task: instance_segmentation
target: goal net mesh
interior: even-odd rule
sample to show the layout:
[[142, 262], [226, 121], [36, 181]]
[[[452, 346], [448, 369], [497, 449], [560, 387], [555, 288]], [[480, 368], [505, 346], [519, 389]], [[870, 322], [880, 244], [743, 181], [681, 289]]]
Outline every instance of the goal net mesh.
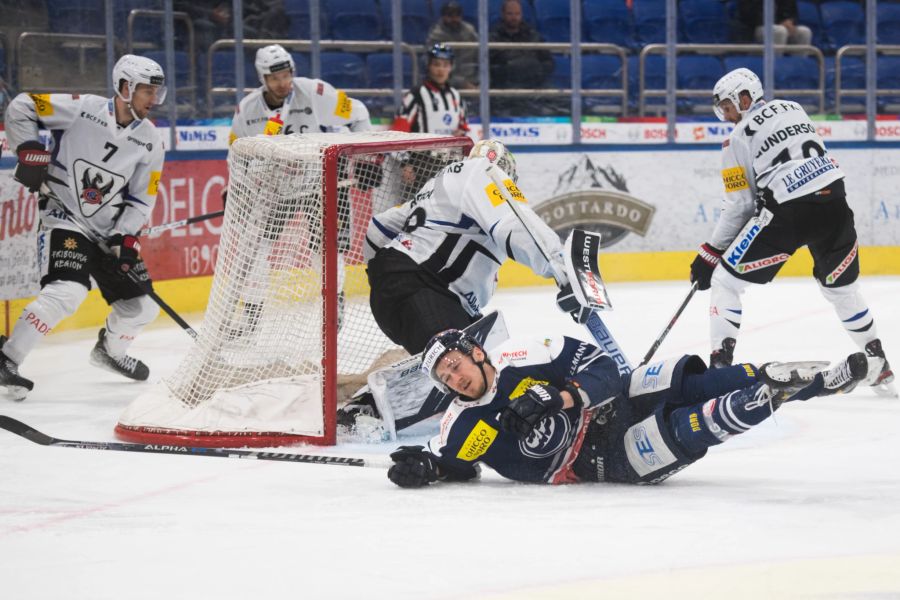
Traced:
[[237, 140], [230, 148], [228, 201], [207, 312], [194, 345], [172, 374], [133, 402], [120, 418], [116, 434], [131, 441], [174, 443], [193, 446], [271, 446], [302, 442], [334, 444], [334, 415], [339, 395], [343, 400], [364, 384], [367, 373], [397, 357], [386, 352], [395, 346], [381, 333], [370, 312], [363, 249], [370, 216], [413, 197], [421, 186], [447, 164], [462, 159], [471, 143], [467, 139], [395, 132], [261, 136]]

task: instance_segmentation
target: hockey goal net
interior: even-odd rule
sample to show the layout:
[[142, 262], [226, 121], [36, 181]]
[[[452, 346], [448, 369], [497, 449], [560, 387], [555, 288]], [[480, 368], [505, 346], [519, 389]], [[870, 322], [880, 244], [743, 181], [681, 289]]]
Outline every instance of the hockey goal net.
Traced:
[[195, 343], [173, 374], [136, 399], [121, 416], [115, 434], [128, 441], [204, 447], [275, 446], [304, 442], [326, 445], [335, 444], [339, 383], [343, 400], [364, 384], [366, 376], [393, 345], [380, 331], [370, 312], [363, 249], [370, 216], [413, 197], [421, 186], [447, 164], [462, 159], [472, 144], [469, 139], [394, 132], [257, 136], [237, 140], [230, 148], [228, 201], [211, 292], [204, 320]]

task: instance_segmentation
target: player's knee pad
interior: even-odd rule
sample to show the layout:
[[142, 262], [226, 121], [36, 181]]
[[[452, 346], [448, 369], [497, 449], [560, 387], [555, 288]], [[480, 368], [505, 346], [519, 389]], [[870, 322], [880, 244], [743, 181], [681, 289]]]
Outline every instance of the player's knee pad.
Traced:
[[627, 393], [637, 415], [646, 415], [665, 403], [679, 403], [683, 378], [687, 375], [703, 373], [707, 368], [702, 359], [694, 355], [686, 355], [681, 357], [666, 359], [649, 363], [634, 370], [629, 376], [627, 383]]
[[56, 280], [48, 283], [44, 286], [35, 301], [28, 305], [32, 312], [52, 327], [61, 320], [73, 314], [85, 299], [88, 293], [88, 288], [77, 282], [65, 280]]
[[149, 296], [145, 295], [125, 300], [118, 300], [111, 305], [112, 311], [108, 319], [108, 327], [113, 331], [141, 329], [153, 321], [159, 315], [159, 307]]
[[678, 472], [705, 455], [705, 449], [692, 455], [688, 454], [676, 441], [665, 420], [663, 407], [653, 414], [629, 428], [624, 435], [625, 451], [628, 462], [636, 476], [636, 483], [659, 483]]

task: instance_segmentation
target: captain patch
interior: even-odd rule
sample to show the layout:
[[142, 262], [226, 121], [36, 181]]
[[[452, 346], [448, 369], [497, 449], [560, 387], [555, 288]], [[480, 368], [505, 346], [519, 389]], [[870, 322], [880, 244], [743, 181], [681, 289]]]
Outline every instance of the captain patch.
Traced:
[[147, 190], [147, 194], [151, 196], [156, 196], [158, 191], [159, 182], [161, 177], [161, 171], [151, 171]]
[[30, 94], [30, 98], [33, 100], [36, 110], [38, 116], [43, 117], [54, 115], [54, 110], [50, 100], [50, 94]]
[[352, 110], [352, 104], [351, 100], [344, 91], [338, 90], [337, 95], [338, 93], [337, 101], [334, 114], [339, 117], [346, 119], [350, 118]]

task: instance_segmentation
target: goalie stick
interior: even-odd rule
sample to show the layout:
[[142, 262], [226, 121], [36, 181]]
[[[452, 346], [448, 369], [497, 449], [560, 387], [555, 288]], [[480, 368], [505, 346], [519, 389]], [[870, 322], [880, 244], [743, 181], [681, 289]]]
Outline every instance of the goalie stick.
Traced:
[[385, 468], [394, 463], [387, 460], [368, 459], [325, 455], [301, 454], [216, 448], [205, 448], [170, 445], [144, 444], [117, 442], [100, 442], [60, 439], [45, 434], [22, 422], [8, 416], [0, 415], [0, 428], [40, 445], [45, 446], [99, 450], [214, 457], [244, 459], [265, 460], [359, 467]]
[[[630, 363], [618, 344], [595, 310], [592, 310], [585, 326], [600, 348], [607, 352], [616, 363], [621, 374], [631, 373]], [[565, 274], [558, 271], [558, 267], [550, 260], [549, 253], [543, 243], [534, 234], [517, 206], [509, 190], [500, 176], [498, 169], [494, 164], [490, 164], [486, 170], [487, 174], [497, 187], [507, 204], [528, 233], [544, 258], [551, 266], [557, 285], [565, 279]]]

